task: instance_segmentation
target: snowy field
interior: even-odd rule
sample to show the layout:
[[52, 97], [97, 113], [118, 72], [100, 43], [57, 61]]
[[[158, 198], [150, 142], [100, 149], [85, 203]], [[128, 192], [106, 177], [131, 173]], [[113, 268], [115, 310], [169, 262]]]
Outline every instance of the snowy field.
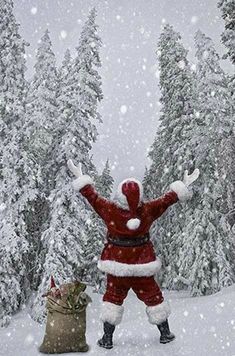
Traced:
[[[88, 291], [93, 300], [93, 302], [88, 309], [87, 334], [87, 341], [90, 346], [90, 350], [87, 355], [97, 355], [154, 356], [177, 356], [181, 355], [202, 356], [235, 356], [235, 285], [211, 296], [191, 298], [184, 293], [174, 292], [166, 292], [164, 297], [170, 301], [172, 308], [172, 313], [169, 319], [171, 328], [178, 338], [171, 343], [166, 345], [159, 344], [159, 333], [157, 327], [149, 324], [145, 312], [145, 306], [136, 298], [134, 294], [129, 293], [128, 298], [125, 303], [125, 310], [123, 321], [116, 329], [114, 340], [115, 347], [111, 350], [100, 349], [96, 344], [97, 337], [100, 337], [102, 333], [102, 325], [99, 319], [99, 313], [101, 296]], [[0, 330], [0, 355], [9, 356], [32, 356], [43, 355], [36, 350], [42, 341], [45, 326], [40, 326], [28, 317], [27, 309], [15, 315], [9, 327]], [[71, 353], [63, 355], [73, 355]]]

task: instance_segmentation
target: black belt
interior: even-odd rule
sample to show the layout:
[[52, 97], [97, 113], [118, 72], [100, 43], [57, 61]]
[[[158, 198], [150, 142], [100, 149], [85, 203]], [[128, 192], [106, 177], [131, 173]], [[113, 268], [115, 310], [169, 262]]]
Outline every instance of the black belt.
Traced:
[[125, 237], [122, 236], [122, 237], [107, 236], [108, 243], [110, 243], [117, 246], [127, 247], [131, 247], [140, 246], [146, 244], [148, 241], [149, 243], [150, 238], [149, 234], [145, 234], [145, 235], [138, 237], [133, 238]]

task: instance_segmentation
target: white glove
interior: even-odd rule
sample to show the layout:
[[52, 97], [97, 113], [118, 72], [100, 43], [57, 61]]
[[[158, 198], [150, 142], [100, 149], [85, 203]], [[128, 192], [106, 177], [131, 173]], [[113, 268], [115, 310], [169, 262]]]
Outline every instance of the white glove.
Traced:
[[78, 178], [82, 176], [83, 175], [82, 170], [82, 165], [83, 164], [79, 163], [78, 167], [74, 165], [73, 161], [70, 158], [67, 162], [68, 167], [73, 174]]
[[187, 187], [193, 183], [193, 182], [197, 180], [200, 174], [200, 172], [198, 168], [196, 168], [193, 172], [192, 174], [188, 175], [188, 171], [187, 169], [184, 173], [184, 177], [183, 182], [186, 186]]
[[76, 176], [76, 178], [72, 183], [73, 188], [77, 191], [79, 191], [84, 187], [89, 184], [89, 185], [94, 183], [91, 177], [87, 175], [83, 175], [82, 170], [82, 165], [83, 164], [79, 163], [78, 167], [74, 165], [72, 160], [70, 158], [67, 163], [68, 167], [72, 173]]

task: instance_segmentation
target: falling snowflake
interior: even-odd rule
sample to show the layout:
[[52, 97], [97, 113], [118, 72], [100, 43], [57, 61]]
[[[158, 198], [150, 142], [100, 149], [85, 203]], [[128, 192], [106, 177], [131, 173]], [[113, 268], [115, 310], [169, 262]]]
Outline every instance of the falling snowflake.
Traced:
[[126, 105], [122, 105], [120, 108], [120, 112], [123, 114], [126, 114], [127, 110], [127, 106]]
[[198, 17], [196, 16], [192, 16], [191, 21], [192, 24], [196, 24], [198, 21]]
[[143, 26], [141, 26], [139, 30], [141, 34], [144, 34], [145, 30]]
[[32, 334], [28, 334], [25, 339], [24, 342], [25, 345], [27, 346], [31, 345], [34, 341], [34, 336]]
[[34, 15], [37, 13], [37, 7], [32, 7], [31, 10], [31, 14]]

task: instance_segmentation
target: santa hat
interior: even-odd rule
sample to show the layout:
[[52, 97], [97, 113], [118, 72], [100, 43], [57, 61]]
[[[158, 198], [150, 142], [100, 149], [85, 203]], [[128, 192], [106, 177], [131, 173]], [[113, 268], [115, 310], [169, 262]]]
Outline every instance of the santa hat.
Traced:
[[54, 280], [53, 276], [51, 276], [50, 283], [50, 290], [46, 293], [41, 296], [46, 297], [51, 296], [57, 298], [61, 298], [61, 293], [59, 288], [57, 288]]
[[50, 288], [53, 289], [51, 288], [56, 288], [55, 282], [53, 276], [51, 276]]
[[56, 287], [56, 286], [53, 276], [51, 276], [51, 289], [50, 289], [52, 293], [53, 296], [57, 298], [61, 298], [61, 295], [60, 288]]
[[129, 219], [127, 222], [127, 227], [131, 230], [139, 229], [138, 228], [139, 226], [141, 221], [137, 218], [137, 209], [142, 199], [143, 193], [143, 188], [141, 183], [137, 180], [133, 178], [128, 178], [119, 184], [118, 189], [118, 197], [119, 203], [121, 203], [123, 208], [128, 208], [130, 211], [133, 218]]

